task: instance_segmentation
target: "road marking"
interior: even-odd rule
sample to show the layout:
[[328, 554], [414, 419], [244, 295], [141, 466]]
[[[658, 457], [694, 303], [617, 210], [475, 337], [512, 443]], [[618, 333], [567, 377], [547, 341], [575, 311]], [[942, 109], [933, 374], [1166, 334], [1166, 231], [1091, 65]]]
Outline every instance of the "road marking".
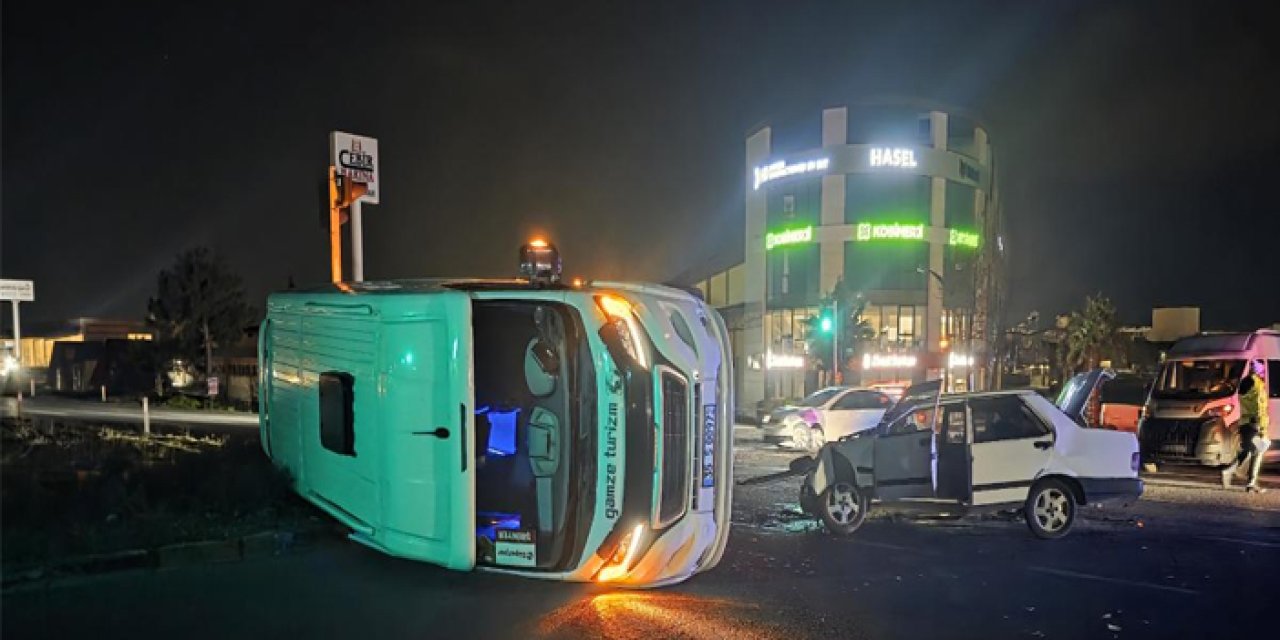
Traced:
[[1044, 567], [1038, 567], [1032, 566], [1030, 570], [1062, 577], [1071, 577], [1130, 586], [1141, 587], [1172, 592], [1187, 595], [1199, 595], [1199, 591], [1177, 587], [1146, 582], [1097, 575]]
[[1201, 539], [1215, 541], [1264, 547], [1269, 548], [1280, 548], [1280, 542], [1272, 542], [1253, 540], [1223, 537], [1204, 536], [1200, 536]]
[[852, 540], [857, 545], [867, 546], [924, 555], [936, 555], [936, 553], [922, 548], [910, 547], [903, 546], [886, 543], [863, 540]]

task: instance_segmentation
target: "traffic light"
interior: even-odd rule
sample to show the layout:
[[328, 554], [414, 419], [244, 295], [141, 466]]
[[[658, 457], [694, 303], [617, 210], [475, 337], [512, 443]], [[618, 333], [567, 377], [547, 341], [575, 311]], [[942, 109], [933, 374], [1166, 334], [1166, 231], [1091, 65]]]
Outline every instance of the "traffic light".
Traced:
[[821, 316], [819, 325], [820, 329], [823, 333], [831, 333], [834, 329], [834, 319], [830, 310], [825, 310]]

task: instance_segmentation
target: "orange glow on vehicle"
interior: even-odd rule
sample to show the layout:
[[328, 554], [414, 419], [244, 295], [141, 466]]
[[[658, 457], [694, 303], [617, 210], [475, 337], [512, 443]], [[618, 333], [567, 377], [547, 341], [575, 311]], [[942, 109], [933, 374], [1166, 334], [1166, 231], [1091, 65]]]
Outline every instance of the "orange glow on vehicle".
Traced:
[[549, 245], [544, 239], [540, 238], [535, 238], [529, 243], [531, 247], [538, 248], [545, 248]]
[[615, 581], [625, 576], [631, 568], [643, 536], [643, 525], [637, 525], [629, 534], [625, 536], [606, 565], [599, 573], [596, 579], [601, 582], [608, 582]]
[[631, 316], [632, 306], [629, 302], [619, 297], [612, 295], [602, 295], [597, 298], [598, 303], [603, 312], [612, 319], [627, 319]]

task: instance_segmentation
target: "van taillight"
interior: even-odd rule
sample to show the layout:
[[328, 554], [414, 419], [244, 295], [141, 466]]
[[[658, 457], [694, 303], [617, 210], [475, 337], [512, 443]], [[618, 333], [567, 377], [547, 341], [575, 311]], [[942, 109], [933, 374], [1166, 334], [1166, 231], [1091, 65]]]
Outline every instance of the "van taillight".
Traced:
[[1141, 458], [1140, 453], [1136, 452], [1131, 455], [1131, 470], [1136, 473], [1139, 471]]

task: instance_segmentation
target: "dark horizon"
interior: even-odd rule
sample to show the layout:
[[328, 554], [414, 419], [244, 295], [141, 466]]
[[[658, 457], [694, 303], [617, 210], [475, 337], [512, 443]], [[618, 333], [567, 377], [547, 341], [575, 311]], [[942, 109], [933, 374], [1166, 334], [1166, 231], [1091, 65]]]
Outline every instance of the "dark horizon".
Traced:
[[984, 4], [981, 12], [951, 3], [905, 6], [736, 4], [548, 10], [532, 6], [400, 7], [359, 14], [307, 4], [89, 7], [70, 12], [49, 5], [3, 7], [3, 218], [0, 222], [0, 269], [5, 277], [36, 279], [37, 301], [22, 307], [31, 322], [83, 316], [142, 317], [157, 274], [185, 247], [211, 245], [243, 275], [255, 303], [274, 288], [325, 280], [327, 247], [315, 195], [331, 129], [377, 136], [384, 170], [383, 204], [365, 208], [367, 278], [512, 274], [517, 246], [532, 233], [545, 233], [561, 246], [568, 276], [661, 280], [742, 254], [743, 137], [762, 123], [816, 128], [823, 107], [883, 96], [911, 96], [968, 107], [987, 121], [1001, 176], [1011, 255], [1009, 322], [1037, 309], [1044, 318], [1079, 306], [1090, 292], [1110, 295], [1126, 324], [1148, 324], [1151, 306], [1200, 306], [1205, 329], [1248, 329], [1280, 322], [1280, 296], [1267, 296], [1280, 224], [1270, 183], [1280, 164], [1276, 53], [1261, 6], [1006, 2]]

